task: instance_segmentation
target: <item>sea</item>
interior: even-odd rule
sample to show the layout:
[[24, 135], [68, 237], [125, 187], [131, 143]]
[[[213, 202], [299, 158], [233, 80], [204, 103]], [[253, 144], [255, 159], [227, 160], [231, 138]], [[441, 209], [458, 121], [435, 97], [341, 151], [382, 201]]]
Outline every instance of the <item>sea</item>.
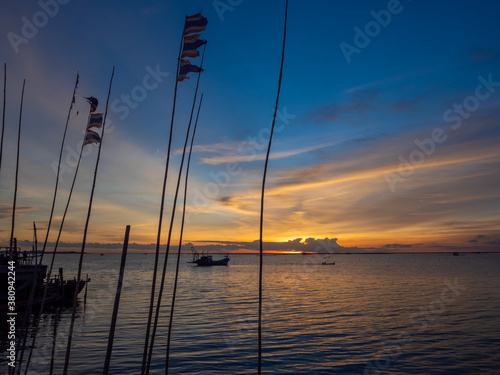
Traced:
[[[262, 328], [262, 374], [500, 374], [500, 253], [462, 253], [458, 256], [442, 254], [293, 254], [264, 256]], [[259, 254], [232, 254], [228, 267], [198, 267], [190, 263], [191, 254], [182, 254], [171, 335], [169, 374], [257, 374], [258, 358], [258, 296]], [[83, 275], [92, 279], [79, 296], [68, 374], [81, 375], [102, 374], [105, 359], [120, 264], [121, 254], [89, 254], [84, 255]], [[109, 372], [117, 375], [140, 374], [149, 306], [154, 254], [128, 253]], [[63, 306], [56, 312], [54, 306], [44, 309], [29, 374], [48, 374], [55, 332], [55, 374], [62, 374], [72, 307]], [[176, 258], [176, 254], [171, 254], [168, 261], [164, 294], [162, 300], [150, 374], [165, 374], [166, 345]], [[77, 271], [79, 254], [57, 254], [54, 271], [63, 266], [65, 278], [74, 278]], [[0, 373], [7, 370], [5, 334], [1, 334], [3, 353]], [[52, 255], [46, 254], [47, 263]]]

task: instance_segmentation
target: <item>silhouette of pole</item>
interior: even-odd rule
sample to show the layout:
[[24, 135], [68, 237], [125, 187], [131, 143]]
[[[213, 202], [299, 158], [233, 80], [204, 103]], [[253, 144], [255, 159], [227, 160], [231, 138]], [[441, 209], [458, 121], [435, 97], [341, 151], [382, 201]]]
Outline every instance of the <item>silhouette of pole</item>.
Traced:
[[[143, 355], [143, 360], [141, 370], [141, 375], [145, 374], [147, 361], [152, 317], [154, 308], [155, 292], [158, 266], [162, 226], [167, 179], [169, 167], [171, 145], [176, 104], [178, 82], [176, 78], [175, 84], [172, 113], [170, 127], [170, 131], [167, 154], [161, 199], [159, 220], [158, 227], [153, 274], [151, 292], [150, 303], [146, 331]], [[176, 77], [178, 77], [179, 69], [184, 38], [184, 33], [182, 33], [179, 52]]]
[[101, 136], [101, 140], [99, 144], [98, 153], [95, 166], [94, 175], [88, 210], [86, 219], [79, 261], [78, 272], [76, 283], [75, 293], [73, 299], [73, 304], [71, 320], [68, 335], [68, 343], [67, 343], [65, 359], [63, 375], [67, 375], [68, 371], [72, 339], [76, 314], [77, 297], [79, 292], [82, 267], [88, 229], [92, 207], [93, 199], [95, 188], [100, 157], [105, 130], [105, 126], [111, 90], [115, 67], [113, 66], [109, 87], [104, 118], [103, 123]]
[[283, 67], [285, 52], [286, 31], [287, 19], [288, 0], [286, 0], [285, 13], [284, 31], [282, 53], [278, 87], [274, 112], [270, 135], [268, 147], [266, 155], [263, 177], [262, 183], [261, 202], [260, 225], [260, 251], [259, 274], [259, 296], [258, 319], [258, 374], [261, 375], [262, 353], [262, 288], [263, 254], [263, 222], [264, 202], [265, 186], [268, 164], [274, 129], [281, 87]]
[[178, 281], [179, 267], [181, 253], [185, 216], [186, 206], [187, 190], [190, 164], [194, 140], [199, 117], [199, 115], [203, 98], [203, 93], [201, 96], [192, 136], [191, 141], [188, 159], [186, 169], [184, 192], [183, 209], [181, 222], [180, 235], [179, 246], [178, 250], [176, 267], [174, 284], [172, 296], [171, 308], [169, 322], [167, 342], [166, 357], [166, 361], [165, 374], [168, 374], [169, 363], [169, 359], [171, 336], [175, 303], [176, 294]]
[[120, 267], [118, 282], [115, 297], [113, 313], [110, 328], [108, 343], [104, 367], [103, 371], [103, 375], [107, 375], [109, 371], [109, 367], [113, 348], [114, 335], [115, 331], [117, 318], [120, 299], [123, 281], [128, 245], [130, 229], [130, 225], [127, 225], [125, 234]]
[[2, 127], [0, 141], [0, 173], [1, 171], [2, 160], [3, 150], [4, 131], [5, 125], [5, 121], [6, 101], [6, 78], [7, 80], [6, 71], [6, 63], [4, 63], [4, 75], [3, 96], [3, 101], [2, 122]]

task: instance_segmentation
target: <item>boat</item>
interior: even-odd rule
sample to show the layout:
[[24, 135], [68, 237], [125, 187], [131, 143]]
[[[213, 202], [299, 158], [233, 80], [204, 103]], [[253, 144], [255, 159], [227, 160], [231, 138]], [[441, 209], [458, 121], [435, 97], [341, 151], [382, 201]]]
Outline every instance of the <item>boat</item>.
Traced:
[[[33, 294], [32, 306], [40, 306], [42, 302], [45, 286], [47, 286], [47, 292], [44, 303], [45, 305], [61, 301], [73, 299], [77, 284], [76, 280], [64, 280], [62, 268], [58, 269], [60, 273], [46, 282], [47, 266], [38, 262], [38, 253], [34, 251], [26, 252], [28, 251], [21, 252], [19, 248], [14, 247], [12, 261], [10, 261], [10, 247], [0, 247], [0, 311], [6, 310], [13, 305], [9, 303], [9, 296], [15, 295], [15, 305], [16, 309], [22, 309], [28, 306], [31, 293]], [[80, 293], [87, 281], [81, 280], [79, 284], [79, 288], [78, 293]], [[10, 289], [8, 287], [15, 284], [15, 293]]]
[[189, 263], [197, 264], [199, 266], [227, 266], [230, 259], [229, 255], [227, 253], [224, 258], [216, 260], [214, 260], [212, 255], [204, 253], [200, 255], [199, 253], [195, 251], [193, 247], [192, 246], [193, 257], [192, 261], [188, 262]]
[[322, 262], [321, 265], [335, 265], [335, 262]]

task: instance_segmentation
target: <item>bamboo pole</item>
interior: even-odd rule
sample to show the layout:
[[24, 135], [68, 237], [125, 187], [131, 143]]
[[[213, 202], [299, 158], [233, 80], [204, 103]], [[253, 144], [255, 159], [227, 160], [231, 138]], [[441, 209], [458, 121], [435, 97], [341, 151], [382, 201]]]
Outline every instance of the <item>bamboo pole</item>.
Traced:
[[109, 371], [111, 356], [113, 348], [114, 335], [115, 331], [117, 318], [120, 299], [123, 281], [128, 245], [130, 229], [130, 225], [127, 225], [126, 228], [122, 253], [119, 275], [115, 297], [114, 305], [108, 341], [108, 344], [104, 366], [103, 375], [107, 375]]
[[159, 258], [162, 224], [164, 209], [165, 198], [167, 179], [169, 167], [171, 147], [175, 112], [178, 82], [177, 80], [179, 69], [184, 37], [184, 32], [181, 37], [180, 47], [179, 51], [174, 93], [172, 114], [171, 118], [169, 139], [164, 176], [161, 199], [159, 219], [156, 244], [154, 266], [151, 290], [150, 304], [149, 308], [145, 339], [141, 371], [141, 375], [145, 374], [147, 361], [150, 335], [150, 329], [154, 306], [156, 283]]
[[186, 169], [186, 173], [184, 187], [184, 192], [183, 209], [181, 223], [179, 246], [178, 250], [174, 284], [172, 298], [170, 315], [168, 331], [167, 343], [166, 356], [166, 367], [165, 373], [168, 374], [169, 364], [169, 359], [171, 336], [173, 321], [174, 310], [177, 287], [178, 281], [179, 267], [182, 244], [184, 226], [185, 218], [186, 204], [189, 170], [190, 164], [193, 145], [197, 127], [199, 116], [200, 111], [203, 98], [203, 93], [201, 96], [199, 105], [192, 136], [191, 141], [188, 159]]
[[[20, 144], [22, 121], [22, 117], [23, 105], [25, 86], [25, 80], [24, 78], [22, 89], [20, 109], [19, 118], [18, 131], [17, 146], [16, 165], [15, 174], [14, 193], [12, 213], [11, 229], [10, 240], [10, 249], [9, 260], [12, 261], [14, 257], [14, 253], [17, 252], [17, 244], [14, 237], [15, 229], [15, 220], [17, 197], [18, 184], [19, 166]], [[14, 368], [9, 365], [9, 375], [14, 374]]]
[[[14, 193], [12, 213], [11, 228], [11, 232], [10, 237], [12, 241], [14, 239], [15, 227], [15, 220], [17, 197], [18, 184], [19, 166], [20, 144], [22, 121], [22, 117], [23, 105], [25, 86], [25, 80], [24, 78], [22, 89], [20, 109], [18, 129], [17, 147], [16, 164], [15, 174]], [[12, 252], [13, 250], [11, 245], [11, 251], [10, 260], [12, 260]]]
[[77, 298], [79, 290], [84, 251], [85, 251], [86, 240], [92, 207], [94, 193], [101, 151], [102, 149], [102, 144], [105, 132], [105, 126], [111, 90], [115, 67], [113, 66], [112, 72], [110, 80], [108, 94], [106, 103], [106, 107], [102, 129], [101, 140], [99, 144], [98, 153], [95, 166], [94, 175], [88, 210], [87, 215], [81, 249], [76, 284], [75, 292], [73, 300], [73, 304], [71, 320], [68, 336], [68, 341], [66, 349], [66, 353], [64, 366], [63, 375], [67, 375], [68, 371], [72, 338], [76, 313]]
[[288, 0], [286, 0], [283, 42], [281, 62], [278, 87], [274, 112], [269, 141], [266, 156], [263, 177], [262, 183], [261, 200], [260, 227], [260, 250], [259, 273], [259, 296], [258, 319], [258, 374], [261, 375], [262, 359], [262, 288], [263, 254], [263, 220], [264, 204], [265, 186], [268, 164], [274, 129], [281, 87], [283, 67], [285, 52], [287, 18]]
[[[35, 275], [32, 286], [25, 316], [24, 327], [26, 324], [26, 317], [30, 316], [34, 294], [38, 280], [39, 267], [42, 265], [43, 256], [44, 256], [50, 231], [55, 205], [59, 183], [60, 169], [65, 140], [70, 117], [73, 106], [75, 100], [75, 96], [79, 81], [79, 75], [77, 71], [76, 81], [73, 92], [72, 97], [65, 124], [65, 128], [61, 145], [60, 151], [53, 198], [49, 220], [45, 238], [39, 261], [37, 260], [35, 271]], [[20, 360], [17, 373], [20, 375], [21, 371], [27, 336], [25, 333], [23, 340], [22, 351], [21, 350]], [[38, 328], [38, 319], [33, 337], [33, 341], [27, 363], [25, 373], [27, 373], [27, 369], [31, 358], [34, 345], [36, 341], [36, 335]], [[48, 285], [46, 283], [44, 290], [44, 292], [39, 313], [40, 318], [45, 302], [46, 292]], [[47, 282], [49, 281], [52, 269], [52, 266], [47, 276]], [[53, 265], [56, 250], [54, 250], [52, 258], [52, 263]], [[79, 158], [78, 164], [79, 166], [80, 159]]]
[[[26, 365], [24, 374], [27, 375], [31, 359], [35, 345], [37, 337], [38, 328], [40, 323], [41, 318], [43, 309], [47, 295], [48, 289], [48, 284], [50, 280], [52, 273], [56, 255], [62, 232], [69, 207], [71, 201], [72, 195], [78, 174], [79, 168], [81, 161], [83, 150], [83, 142], [78, 159], [76, 167], [65, 208], [61, 221], [59, 229], [57, 238], [55, 243], [50, 265], [46, 278], [47, 281], [45, 285], [42, 299], [33, 335], [32, 343]], [[87, 125], [90, 117], [90, 112], [87, 121]], [[84, 139], [85, 141], [85, 134]]]
[[3, 101], [2, 122], [2, 127], [0, 141], [0, 173], [1, 171], [2, 160], [3, 150], [3, 144], [4, 136], [5, 122], [6, 102], [6, 82], [7, 78], [6, 63], [4, 63], [4, 75], [3, 96]]
[[[151, 338], [151, 344], [150, 344], [148, 361], [146, 371], [146, 375], [150, 374], [149, 373], [151, 363], [155, 337], [160, 311], [161, 303], [165, 281], [168, 258], [170, 247], [171, 238], [175, 216], [176, 207], [182, 172], [185, 156], [193, 115], [201, 73], [200, 71], [198, 78], [198, 80], [195, 92], [194, 99], [184, 145], [183, 154], [180, 165], [173, 205], [172, 208], [170, 223], [167, 241], [166, 249], [159, 292], [158, 295], [158, 301], [156, 307], [155, 316]], [[200, 69], [203, 65], [203, 61], [206, 47], [206, 43], [205, 45], [201, 60]]]

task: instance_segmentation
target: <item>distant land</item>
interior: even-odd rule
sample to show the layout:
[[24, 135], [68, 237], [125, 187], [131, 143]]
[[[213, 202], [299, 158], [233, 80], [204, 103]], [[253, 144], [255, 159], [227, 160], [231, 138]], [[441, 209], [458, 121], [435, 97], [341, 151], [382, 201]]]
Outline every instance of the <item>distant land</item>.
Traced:
[[[435, 243], [429, 244], [418, 243], [414, 244], [407, 244], [393, 243], [370, 247], [346, 247], [339, 244], [337, 238], [316, 238], [310, 237], [305, 239], [301, 238], [286, 241], [264, 242], [264, 253], [327, 254], [376, 254], [411, 253], [471, 253], [500, 252], [500, 245], [495, 240], [481, 243], [468, 241], [462, 245], [440, 245]], [[202, 241], [190, 241], [182, 245], [182, 253], [190, 253], [193, 249], [198, 252], [219, 253], [231, 253], [235, 254], [259, 252], [259, 240], [249, 241], [251, 242], [238, 241], [204, 240]], [[123, 247], [123, 243], [86, 243], [86, 253], [119, 253]], [[130, 252], [147, 253], [155, 253], [156, 245], [152, 243], [148, 244], [129, 243], [128, 248]], [[57, 253], [80, 253], [81, 243], [74, 243], [60, 242]], [[32, 249], [32, 241], [25, 240], [16, 242], [21, 249]], [[49, 242], [46, 248], [46, 252], [52, 252], [55, 243]], [[178, 251], [178, 242], [170, 245], [170, 251]], [[161, 244], [160, 252], [165, 252], [166, 244]], [[41, 250], [43, 244], [39, 242], [37, 249]]]

